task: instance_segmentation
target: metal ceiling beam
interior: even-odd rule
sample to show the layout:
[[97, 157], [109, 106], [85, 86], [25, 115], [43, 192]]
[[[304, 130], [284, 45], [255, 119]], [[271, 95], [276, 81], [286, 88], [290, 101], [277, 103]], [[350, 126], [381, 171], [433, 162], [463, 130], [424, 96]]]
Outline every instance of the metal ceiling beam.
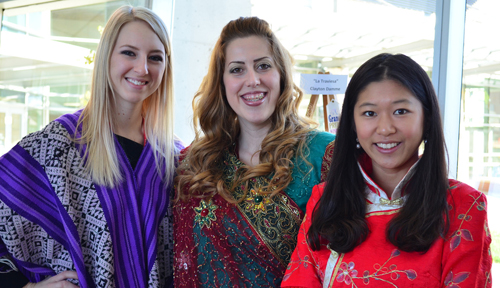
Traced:
[[463, 75], [466, 76], [484, 73], [489, 74], [493, 74], [496, 72], [500, 71], [500, 63], [495, 63], [497, 64], [481, 66], [476, 68], [465, 69], [463, 72]]
[[4, 1], [6, 0], [0, 0], [0, 9], [4, 9], [17, 8], [26, 6], [39, 4], [44, 3], [58, 1], [56, 0], [10, 0]]
[[351, 67], [355, 67], [359, 66], [366, 61], [371, 58], [381, 53], [389, 53], [393, 54], [400, 53], [408, 53], [416, 51], [420, 51], [426, 49], [432, 49], [435, 43], [431, 40], [420, 40], [414, 42], [398, 46], [377, 50], [372, 52], [361, 55], [356, 56], [347, 58], [340, 58], [334, 59], [330, 61], [322, 62], [322, 66], [326, 68], [343, 67], [347, 66]]
[[[68, 83], [72, 83], [76, 85], [83, 85], [91, 83], [91, 78], [89, 74], [83, 73], [67, 73], [63, 74], [46, 75], [45, 74], [35, 77], [31, 75], [22, 77], [18, 77], [14, 79], [4, 79], [0, 80], [0, 85], [7, 86], [31, 87], [32, 86], [52, 86], [65, 84], [67, 87]], [[33, 84], [26, 85], [26, 83], [31, 83]]]
[[65, 9], [77, 7], [108, 2], [113, 0], [87, 0], [84, 2], [80, 0], [49, 1], [23, 0], [16, 1], [10, 1], [2, 3], [0, 5], [4, 4], [1, 8], [5, 9], [4, 16], [12, 16], [42, 11], [53, 10]]

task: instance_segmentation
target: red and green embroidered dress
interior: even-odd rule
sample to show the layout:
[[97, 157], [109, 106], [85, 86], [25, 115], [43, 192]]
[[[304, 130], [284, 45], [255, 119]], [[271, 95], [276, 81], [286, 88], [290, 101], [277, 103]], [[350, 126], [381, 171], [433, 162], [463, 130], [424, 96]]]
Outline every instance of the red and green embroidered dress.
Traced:
[[[249, 191], [245, 200], [238, 204], [231, 204], [218, 195], [209, 200], [205, 199], [193, 198], [186, 202], [180, 201], [174, 206], [174, 282], [176, 288], [183, 287], [279, 287], [292, 252], [295, 248], [297, 234], [304, 215], [305, 207], [310, 196], [312, 187], [325, 179], [329, 168], [333, 149], [334, 135], [323, 132], [313, 132], [308, 137], [306, 159], [309, 165], [300, 157], [293, 159], [292, 181], [286, 189], [272, 197], [259, 194], [259, 188], [267, 184], [271, 177], [257, 177], [251, 180]], [[220, 165], [224, 172], [225, 187], [232, 187], [237, 169], [243, 165], [232, 151], [226, 151]], [[237, 199], [243, 192], [241, 186], [232, 191]]]
[[359, 166], [365, 179], [367, 196], [367, 210], [366, 217], [370, 233], [367, 239], [352, 251], [347, 253], [338, 253], [332, 250], [324, 242], [320, 251], [314, 251], [308, 246], [305, 236], [311, 224], [310, 214], [323, 193], [324, 184], [315, 186], [307, 207], [307, 214], [301, 226], [298, 237], [298, 243], [288, 267], [281, 287], [424, 287], [428, 288], [437, 287], [492, 287], [491, 272], [492, 259], [490, 250], [491, 236], [488, 229], [486, 207], [486, 196], [466, 184], [453, 180], [449, 180], [451, 194], [448, 198], [450, 221], [450, 229], [446, 237], [437, 239], [426, 253], [410, 253], [399, 250], [387, 240], [385, 232], [388, 223], [398, 212], [404, 203], [406, 197], [401, 195], [418, 162], [410, 170], [396, 188], [391, 199], [370, 178], [371, 160]]

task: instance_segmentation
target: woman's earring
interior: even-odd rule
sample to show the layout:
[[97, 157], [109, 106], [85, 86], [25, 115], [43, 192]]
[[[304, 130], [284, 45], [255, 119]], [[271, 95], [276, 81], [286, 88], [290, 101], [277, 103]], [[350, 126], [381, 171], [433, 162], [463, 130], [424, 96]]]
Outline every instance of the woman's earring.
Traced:
[[426, 140], [428, 139], [424, 139], [424, 144], [427, 144], [428, 141]]
[[356, 148], [358, 149], [362, 148], [361, 147], [359, 143], [358, 138], [356, 138], [356, 143], [357, 141]]

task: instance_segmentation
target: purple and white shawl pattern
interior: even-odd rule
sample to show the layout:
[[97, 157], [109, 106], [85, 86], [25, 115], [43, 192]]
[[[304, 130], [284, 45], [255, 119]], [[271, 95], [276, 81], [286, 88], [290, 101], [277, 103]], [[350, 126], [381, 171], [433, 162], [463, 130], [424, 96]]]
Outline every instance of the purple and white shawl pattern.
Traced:
[[[113, 189], [92, 183], [83, 167], [85, 145], [80, 147], [67, 137], [74, 134], [80, 111], [74, 114], [67, 114], [50, 123], [45, 129], [27, 136], [8, 153], [0, 159], [0, 257], [8, 255], [14, 259], [18, 268], [33, 281], [67, 270], [77, 270], [80, 287], [163, 287], [171, 275], [171, 256], [172, 238], [171, 218], [168, 214], [170, 186], [164, 185], [161, 175], [157, 171], [153, 153], [150, 145], [146, 144], [135, 169], [131, 167], [124, 152], [116, 140], [115, 144], [124, 180]], [[178, 149], [183, 146], [179, 143], [175, 143]]]

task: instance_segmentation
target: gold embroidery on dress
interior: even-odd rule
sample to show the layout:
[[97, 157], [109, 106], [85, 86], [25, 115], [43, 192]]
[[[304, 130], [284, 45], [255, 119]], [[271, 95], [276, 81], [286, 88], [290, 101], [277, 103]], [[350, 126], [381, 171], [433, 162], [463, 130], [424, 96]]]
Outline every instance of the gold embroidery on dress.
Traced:
[[380, 198], [380, 204], [385, 205], [391, 206], [402, 205], [404, 204], [404, 199], [402, 198], [395, 199], [393, 200], [389, 200], [384, 198]]
[[373, 216], [390, 215], [398, 213], [401, 209], [400, 208], [398, 209], [387, 211], [378, 211], [366, 213], [365, 218], [367, 218]]
[[257, 189], [250, 189], [250, 192], [245, 200], [245, 209], [251, 211], [255, 214], [257, 214], [261, 212], [265, 212], [267, 206], [273, 203], [273, 202], [268, 195], [263, 195], [259, 193], [262, 190], [259, 188]]
[[[279, 193], [273, 196], [267, 194], [263, 194], [261, 188], [269, 185], [269, 178], [261, 176], [253, 179], [248, 183], [248, 187], [249, 191], [242, 202], [237, 204], [238, 209], [257, 233], [269, 249], [285, 268], [290, 259], [292, 253], [296, 245], [296, 240], [302, 219], [299, 209], [295, 207], [287, 196]], [[236, 170], [243, 165], [235, 156], [227, 151], [225, 151], [224, 158], [224, 181], [227, 188], [232, 188], [236, 175]], [[236, 200], [244, 196], [244, 188], [240, 184], [232, 193]]]
[[335, 139], [326, 146], [325, 152], [323, 158], [321, 169], [321, 178], [320, 182], [325, 182], [330, 168], [333, 156], [333, 151], [335, 143]]
[[203, 199], [201, 200], [200, 201], [200, 205], [197, 207], [193, 207], [194, 210], [196, 214], [194, 219], [196, 223], [198, 223], [202, 229], [205, 225], [209, 229], [213, 221], [217, 221], [217, 218], [214, 212], [218, 207], [217, 205], [213, 204], [211, 199], [207, 202]]

